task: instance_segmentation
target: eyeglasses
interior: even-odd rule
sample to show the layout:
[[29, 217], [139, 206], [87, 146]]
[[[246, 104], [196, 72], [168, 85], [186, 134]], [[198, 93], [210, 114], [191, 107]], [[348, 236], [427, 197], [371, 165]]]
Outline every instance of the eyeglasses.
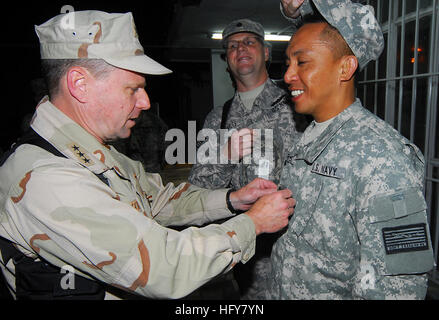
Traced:
[[255, 47], [259, 40], [255, 37], [247, 37], [240, 41], [234, 40], [227, 41], [227, 42], [225, 45], [225, 49], [227, 49], [229, 51], [233, 51], [238, 49], [240, 44], [244, 45], [246, 47]]

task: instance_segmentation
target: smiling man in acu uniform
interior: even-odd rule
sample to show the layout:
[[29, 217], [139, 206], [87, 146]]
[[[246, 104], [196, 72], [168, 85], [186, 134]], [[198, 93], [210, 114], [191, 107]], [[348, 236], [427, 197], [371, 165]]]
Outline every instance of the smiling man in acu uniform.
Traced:
[[424, 159], [419, 149], [388, 124], [368, 111], [356, 97], [354, 80], [358, 69], [363, 69], [369, 61], [377, 59], [383, 50], [383, 35], [370, 7], [343, 0], [314, 0], [312, 4], [315, 12], [313, 21], [304, 24], [292, 38], [286, 53], [288, 69], [283, 77], [289, 86], [296, 112], [311, 115], [314, 119], [299, 142], [290, 149], [281, 177], [281, 184], [292, 190], [297, 200], [295, 214], [290, 220], [288, 229], [276, 243], [271, 256], [273, 272], [267, 297], [273, 299], [425, 299], [427, 287], [427, 272], [431, 270], [434, 263], [423, 193]]

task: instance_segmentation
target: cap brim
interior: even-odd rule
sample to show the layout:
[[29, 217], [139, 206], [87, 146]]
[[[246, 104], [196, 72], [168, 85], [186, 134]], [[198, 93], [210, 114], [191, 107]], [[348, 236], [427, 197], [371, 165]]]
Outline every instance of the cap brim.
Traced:
[[138, 56], [134, 56], [119, 58], [105, 58], [107, 57], [102, 58], [108, 63], [116, 67], [136, 72], [143, 74], [156, 75], [162, 75], [172, 73], [172, 71], [145, 55], [140, 55]]

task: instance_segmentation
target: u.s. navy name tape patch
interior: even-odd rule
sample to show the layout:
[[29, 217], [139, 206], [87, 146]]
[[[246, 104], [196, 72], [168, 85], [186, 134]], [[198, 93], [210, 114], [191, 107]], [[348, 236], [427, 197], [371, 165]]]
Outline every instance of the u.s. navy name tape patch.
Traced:
[[395, 227], [383, 228], [382, 230], [383, 238], [386, 254], [395, 254], [405, 252], [427, 250], [429, 249], [428, 244], [428, 237], [425, 222], [420, 224], [415, 224]]
[[346, 169], [327, 165], [324, 165], [316, 162], [312, 165], [311, 172], [314, 173], [325, 176], [339, 179], [343, 179], [344, 178]]

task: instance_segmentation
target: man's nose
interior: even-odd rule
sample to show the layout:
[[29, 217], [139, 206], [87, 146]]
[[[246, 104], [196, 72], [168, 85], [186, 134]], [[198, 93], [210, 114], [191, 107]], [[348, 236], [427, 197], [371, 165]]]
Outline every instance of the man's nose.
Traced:
[[245, 41], [238, 41], [237, 44], [237, 51], [247, 50], [247, 45], [243, 42]]
[[138, 98], [136, 102], [136, 107], [143, 110], [148, 110], [150, 107], [150, 100], [148, 94], [147, 94], [145, 89], [141, 88], [143, 89], [139, 89], [138, 96], [139, 94]]
[[291, 64], [288, 68], [284, 75], [284, 79], [285, 83], [290, 84], [298, 79], [297, 72], [297, 68], [293, 65]]

